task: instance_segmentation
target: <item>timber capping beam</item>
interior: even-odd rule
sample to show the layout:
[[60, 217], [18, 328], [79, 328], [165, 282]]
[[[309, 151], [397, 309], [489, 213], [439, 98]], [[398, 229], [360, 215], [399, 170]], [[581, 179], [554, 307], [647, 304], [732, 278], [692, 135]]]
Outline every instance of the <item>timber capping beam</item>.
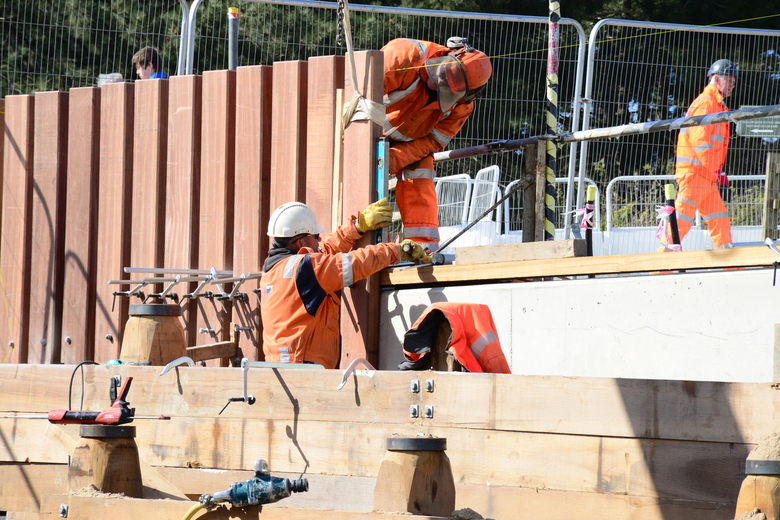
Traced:
[[381, 274], [381, 285], [386, 286], [444, 284], [456, 282], [478, 283], [508, 280], [597, 275], [610, 275], [653, 272], [766, 267], [772, 267], [778, 256], [764, 245], [754, 245], [724, 249], [680, 252], [563, 258], [555, 259], [513, 261], [459, 265], [428, 266], [412, 268], [395, 268], [384, 270]]

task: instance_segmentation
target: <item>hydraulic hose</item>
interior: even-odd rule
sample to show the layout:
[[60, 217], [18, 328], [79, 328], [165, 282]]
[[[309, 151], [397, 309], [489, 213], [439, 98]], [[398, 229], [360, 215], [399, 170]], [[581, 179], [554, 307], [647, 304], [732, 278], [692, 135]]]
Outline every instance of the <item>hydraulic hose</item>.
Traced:
[[193, 505], [182, 518], [182, 520], [190, 520], [199, 510], [203, 508], [202, 504], [198, 502]]

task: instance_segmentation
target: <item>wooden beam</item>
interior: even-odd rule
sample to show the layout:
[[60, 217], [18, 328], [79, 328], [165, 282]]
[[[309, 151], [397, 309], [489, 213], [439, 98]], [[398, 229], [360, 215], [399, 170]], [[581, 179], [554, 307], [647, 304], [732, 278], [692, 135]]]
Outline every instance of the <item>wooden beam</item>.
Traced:
[[274, 62], [273, 69], [273, 106], [271, 144], [271, 192], [270, 196], [271, 208], [275, 208], [286, 202], [295, 201], [306, 202], [306, 138], [307, 118], [306, 107], [308, 76], [307, 62], [303, 61]]
[[62, 306], [65, 206], [67, 183], [68, 111], [68, 94], [64, 92], [45, 92], [35, 94], [35, 135], [31, 225], [30, 288], [30, 309], [28, 363], [57, 363], [60, 359]]
[[479, 283], [490, 280], [508, 280], [553, 277], [576, 276], [663, 271], [671, 271], [705, 269], [723, 269], [733, 267], [771, 267], [777, 256], [764, 245], [757, 245], [714, 250], [686, 251], [673, 254], [637, 254], [566, 258], [554, 260], [533, 260], [484, 264], [429, 266], [412, 269], [389, 269], [381, 272], [381, 285], [445, 284], [456, 282], [466, 282]]
[[101, 86], [101, 106], [100, 175], [98, 191], [98, 221], [97, 234], [98, 252], [96, 276], [95, 337], [95, 347], [94, 360], [100, 362], [118, 359], [122, 334], [128, 315], [129, 297], [113, 297], [113, 291], [128, 289], [106, 284], [110, 280], [121, 279], [124, 275], [122, 269], [130, 265], [130, 247], [133, 181], [134, 99], [134, 85], [129, 83], [114, 83]]
[[[224, 418], [250, 417], [272, 420], [291, 420], [294, 398], [300, 420], [332, 422], [379, 422], [389, 425], [412, 425], [616, 437], [638, 437], [662, 440], [697, 440], [703, 442], [758, 443], [780, 425], [780, 393], [767, 384], [673, 381], [480, 374], [471, 376], [457, 373], [434, 372], [424, 377], [435, 382], [435, 392], [410, 393], [410, 381], [421, 378], [420, 372], [378, 371], [370, 378], [366, 375], [350, 377], [342, 390], [336, 391], [343, 378], [339, 371], [324, 370], [312, 375], [312, 370], [293, 367], [286, 369], [251, 368], [248, 373], [248, 390], [258, 399], [254, 405], [224, 411]], [[11, 413], [42, 413], [65, 407], [68, 394], [86, 410], [107, 407], [109, 378], [116, 374], [135, 377], [128, 400], [144, 415], [174, 414], [207, 419], [214, 418], [228, 399], [242, 394], [241, 370], [181, 367], [159, 377], [157, 367], [84, 366], [85, 387], [83, 397], [80, 384], [69, 384], [73, 366], [45, 365], [0, 366], [0, 411]], [[410, 420], [409, 404], [432, 405], [435, 409], [434, 419]], [[690, 415], [692, 407], [707, 413]]]
[[2, 242], [0, 246], [0, 271], [3, 277], [2, 294], [3, 305], [0, 309], [0, 363], [25, 363], [28, 358], [27, 352], [29, 317], [30, 266], [32, 193], [34, 130], [34, 96], [10, 96], [5, 99], [4, 160], [2, 185]]
[[[379, 275], [372, 276], [343, 289], [341, 309], [341, 366], [346, 367], [354, 358], [363, 357], [373, 364], [378, 365]], [[343, 205], [342, 222], [348, 223], [350, 216], [355, 215], [376, 199], [375, 189], [376, 145], [382, 129], [371, 121], [357, 121], [351, 123], [344, 131], [344, 156], [350, 159], [344, 162], [343, 187], [342, 191]], [[356, 72], [359, 90], [365, 98], [381, 103], [383, 94], [383, 53], [379, 51], [364, 51], [355, 53]], [[344, 101], [350, 100], [356, 87], [352, 83], [351, 74], [347, 72], [345, 76]], [[361, 247], [371, 244], [374, 233], [367, 233], [354, 247]]]
[[[140, 518], [154, 518], [158, 520], [180, 520], [196, 502], [184, 501], [146, 500], [141, 499], [88, 497], [72, 495], [66, 496], [54, 496], [43, 504], [49, 507], [42, 508], [42, 512], [58, 518], [59, 503], [68, 504], [68, 520], [92, 520], [104, 516], [107, 509], [111, 511], [112, 520], [134, 520]], [[232, 519], [245, 520], [261, 518], [265, 520], [310, 520], [314, 518], [321, 520], [409, 520], [408, 514], [377, 512], [353, 512], [338, 510], [297, 509], [284, 506], [284, 501], [278, 506], [256, 506], [244, 508], [217, 508], [204, 517], [210, 520], [225, 520]], [[448, 520], [443, 518], [422, 515], [415, 516], [415, 520]]]
[[[693, 502], [681, 499], [660, 500], [652, 497], [571, 492], [560, 490], [488, 485], [461, 485], [457, 486], [456, 510], [468, 507], [486, 518], [532, 518], [543, 517], [552, 520], [565, 520], [571, 516], [571, 510], [576, 509], [584, 518], [598, 518], [606, 513], [617, 518], [630, 518], [638, 520], [709, 520], [716, 514], [724, 517], [734, 517], [734, 502]], [[50, 495], [67, 493], [67, 465], [0, 465], [0, 509], [16, 515], [22, 512], [38, 512], [42, 507], [46, 511], [49, 503], [62, 503]], [[335, 510], [348, 508], [354, 513], [370, 512], [373, 493], [373, 480], [354, 477], [336, 477], [324, 475], [306, 475], [310, 485], [308, 492], [295, 494], [277, 503], [264, 506], [263, 514], [271, 510], [289, 513], [289, 508], [301, 508]], [[191, 500], [196, 500], [201, 494], [226, 489], [233, 483], [248, 480], [254, 474], [249, 471], [219, 471], [188, 468], [160, 468], [161, 474], [178, 485], [187, 486]], [[295, 474], [276, 473], [272, 467], [272, 475], [291, 479], [300, 477]], [[28, 488], [18, 485], [22, 480], [28, 484]], [[349, 499], [341, 495], [349, 489]]]
[[236, 343], [232, 341], [226, 341], [205, 345], [193, 346], [187, 348], [187, 354], [192, 360], [196, 362], [214, 359], [225, 358], [232, 358], [236, 356], [238, 351]]
[[510, 261], [543, 260], [586, 256], [586, 246], [584, 238], [541, 242], [534, 242], [489, 246], [459, 247], [455, 248], [455, 263], [459, 265], [479, 263], [489, 263]]
[[[273, 68], [269, 66], [250, 66], [237, 68], [236, 106], [235, 193], [234, 211], [235, 215], [233, 261], [234, 272], [238, 275], [261, 271], [263, 262], [268, 255], [269, 239], [266, 233], [270, 210], [272, 84]], [[232, 320], [245, 329], [237, 335], [244, 341], [240, 344], [241, 356], [254, 360], [263, 360], [262, 342], [262, 328], [259, 311], [259, 301], [254, 291], [259, 288], [259, 279], [244, 282], [239, 290], [248, 296], [245, 300], [234, 302]]]
[[[141, 268], [162, 268], [164, 259], [166, 186], [168, 103], [168, 80], [140, 80], [135, 83], [135, 108], [133, 168], [132, 221], [132, 237], [130, 261], [132, 267]], [[149, 287], [149, 291], [160, 291]]]
[[[233, 239], [233, 205], [235, 190], [234, 183], [236, 71], [207, 71], [203, 76], [202, 142], [200, 203], [199, 248], [198, 268], [203, 269], [232, 270], [234, 244]], [[200, 345], [229, 340], [229, 324], [232, 313], [231, 302], [212, 299], [198, 298], [197, 329], [206, 329], [209, 333], [197, 335], [195, 343]], [[217, 291], [216, 286], [211, 286], [208, 290]]]
[[[171, 77], [169, 81], [168, 120], [168, 137], [165, 216], [164, 267], [176, 269], [196, 269], [199, 255], [200, 192], [201, 144], [201, 111], [202, 77], [195, 75]], [[190, 299], [182, 302], [182, 317], [186, 344], [193, 344], [197, 333], [195, 320], [190, 318]], [[174, 289], [178, 296], [194, 291], [196, 283], [178, 285]]]
[[68, 153], [68, 179], [65, 228], [62, 339], [60, 351], [60, 361], [70, 365], [95, 358], [95, 314], [93, 305], [96, 297], [96, 286], [98, 210], [98, 192], [100, 153], [100, 87], [74, 88], [69, 92]]
[[318, 222], [328, 230], [332, 214], [334, 164], [335, 152], [334, 145], [336, 122], [341, 115], [341, 107], [336, 105], [336, 90], [344, 88], [344, 56], [324, 56], [322, 57], [313, 57], [308, 60], [308, 86], [306, 148], [306, 192], [305, 199], [308, 207], [316, 214]]

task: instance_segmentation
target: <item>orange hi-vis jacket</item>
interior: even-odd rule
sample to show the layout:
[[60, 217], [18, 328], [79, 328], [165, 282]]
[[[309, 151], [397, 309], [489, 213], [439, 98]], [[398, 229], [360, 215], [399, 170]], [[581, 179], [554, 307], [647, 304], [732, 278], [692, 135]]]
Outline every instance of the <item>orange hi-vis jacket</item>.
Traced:
[[264, 273], [261, 280], [261, 315], [263, 326], [263, 348], [266, 362], [319, 363], [329, 369], [337, 368], [339, 361], [340, 335], [339, 330], [340, 298], [335, 292], [400, 260], [399, 246], [393, 243], [383, 243], [349, 251], [361, 235], [354, 224], [348, 224], [323, 238], [320, 253], [304, 247], [297, 253], [285, 248], [272, 249], [264, 264]]
[[390, 173], [399, 177], [396, 189], [396, 196], [404, 226], [404, 237], [437, 242], [439, 237], [438, 230], [438, 209], [433, 181], [435, 175], [433, 154], [444, 149], [463, 126], [473, 110], [473, 103], [458, 103], [449, 112], [441, 112], [435, 91], [426, 86], [427, 73], [421, 73], [421, 67], [427, 59], [448, 54], [451, 50], [444, 46], [428, 41], [398, 38], [390, 41], [381, 49], [384, 53], [384, 102], [388, 122], [383, 131], [390, 141]]
[[[725, 163], [730, 137], [730, 123], [688, 127], [681, 129], [678, 136], [675, 179], [680, 187], [675, 202], [680, 240], [685, 236], [695, 222], [695, 214], [697, 209], [706, 223], [715, 248], [723, 247], [731, 243], [732, 239], [728, 211], [720, 195], [717, 178]], [[693, 101], [685, 116], [696, 116], [728, 111], [722, 96], [715, 86], [711, 84]]]
[[489, 307], [481, 304], [448, 302], [437, 302], [428, 307], [405, 334], [403, 342], [404, 357], [411, 363], [402, 365], [398, 368], [416, 368], [414, 364], [430, 353], [441, 319], [447, 319], [452, 330], [447, 348], [452, 351], [457, 361], [469, 372], [506, 373], [511, 372], [501, 347]]

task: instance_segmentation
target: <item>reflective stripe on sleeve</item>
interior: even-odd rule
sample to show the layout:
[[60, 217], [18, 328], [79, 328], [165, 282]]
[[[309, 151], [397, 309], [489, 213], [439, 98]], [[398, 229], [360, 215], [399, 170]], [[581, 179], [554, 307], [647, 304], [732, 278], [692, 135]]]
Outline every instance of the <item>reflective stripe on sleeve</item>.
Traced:
[[430, 134], [436, 142], [445, 147], [448, 145], [452, 138], [452, 137], [436, 129], [433, 129]]
[[343, 286], [347, 287], [351, 286], [354, 282], [354, 276], [353, 271], [352, 258], [351, 254], [347, 253], [342, 253], [342, 276]]
[[384, 106], [390, 106], [411, 94], [416, 89], [422, 79], [418, 77], [410, 86], [405, 89], [392, 92], [385, 96], [384, 95], [383, 102]]
[[713, 144], [710, 142], [708, 142], [694, 147], [694, 151], [698, 153], [700, 153], [712, 148], [713, 148]]

